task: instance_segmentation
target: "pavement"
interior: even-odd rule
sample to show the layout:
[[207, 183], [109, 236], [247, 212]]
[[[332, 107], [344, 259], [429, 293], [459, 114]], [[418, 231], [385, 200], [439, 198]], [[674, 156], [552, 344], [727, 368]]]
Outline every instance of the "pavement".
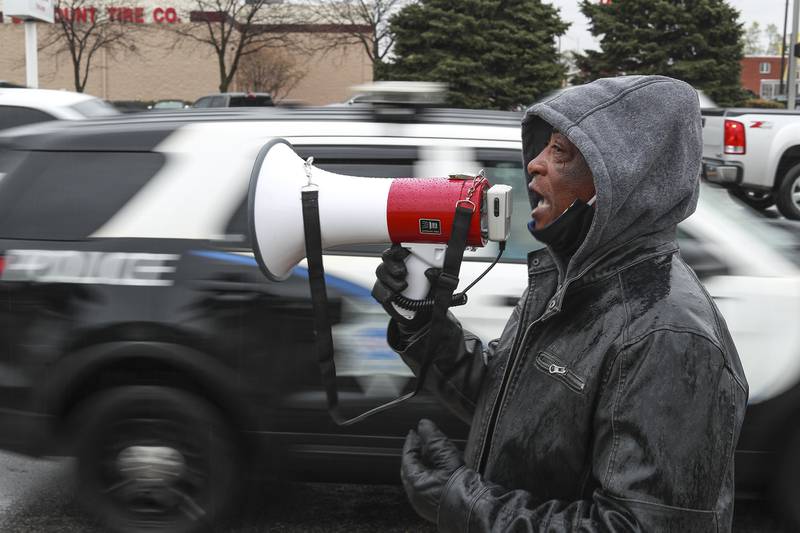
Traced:
[[[388, 533], [435, 533], [435, 528], [416, 516], [400, 486], [311, 483], [286, 483], [278, 485], [255, 485], [244, 498], [233, 522], [219, 527], [215, 533], [372, 533], [376, 531]], [[74, 461], [67, 459], [34, 459], [0, 451], [0, 531], [6, 533], [107, 533], [105, 529], [90, 518], [75, 502]], [[789, 533], [762, 502], [737, 502], [733, 533]]]

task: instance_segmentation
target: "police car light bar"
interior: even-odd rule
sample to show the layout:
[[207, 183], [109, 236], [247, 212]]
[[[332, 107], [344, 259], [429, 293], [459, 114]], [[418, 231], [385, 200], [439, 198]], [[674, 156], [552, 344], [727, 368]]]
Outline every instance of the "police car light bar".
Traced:
[[370, 83], [351, 87], [351, 91], [358, 94], [357, 99], [358, 103], [363, 103], [408, 106], [424, 106], [442, 104], [446, 100], [447, 85], [443, 83], [431, 82], [384, 81]]

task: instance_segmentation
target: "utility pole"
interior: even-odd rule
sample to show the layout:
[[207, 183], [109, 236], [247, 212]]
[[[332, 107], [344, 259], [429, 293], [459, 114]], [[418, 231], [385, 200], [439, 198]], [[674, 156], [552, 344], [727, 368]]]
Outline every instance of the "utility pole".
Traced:
[[794, 110], [797, 93], [797, 59], [794, 52], [796, 48], [798, 36], [798, 23], [800, 20], [800, 0], [794, 0], [793, 9], [792, 32], [791, 46], [789, 58], [788, 78], [787, 81], [788, 85], [787, 106], [787, 110]]
[[37, 38], [37, 22], [33, 20], [26, 20], [24, 23], [25, 39], [26, 75], [26, 85], [30, 88], [38, 88], [38, 61]]
[[53, 0], [5, 0], [4, 7], [4, 15], [19, 18], [24, 21], [25, 37], [26, 71], [26, 83], [28, 87], [38, 88], [38, 61], [37, 38], [37, 21], [54, 23], [54, 9]]
[[788, 8], [789, 0], [786, 0], [785, 5], [784, 19], [784, 23], [781, 47], [780, 81], [779, 88], [779, 95], [784, 94], [784, 79], [786, 47], [786, 38], [788, 15]]

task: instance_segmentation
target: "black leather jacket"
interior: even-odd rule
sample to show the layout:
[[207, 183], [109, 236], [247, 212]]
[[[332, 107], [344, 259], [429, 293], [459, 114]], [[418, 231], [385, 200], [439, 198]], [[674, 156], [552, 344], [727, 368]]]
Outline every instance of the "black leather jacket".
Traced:
[[[441, 531], [464, 532], [497, 531], [611, 531], [688, 532], [729, 531], [732, 523], [734, 488], [734, 451], [745, 410], [748, 391], [742, 367], [726, 326], [713, 301], [680, 256], [673, 230], [637, 238], [592, 262], [560, 286], [556, 265], [546, 249], [529, 255], [529, 285], [500, 338], [486, 348], [453, 319], [437, 347], [427, 383], [454, 412], [472, 425], [465, 453], [466, 466], [451, 476], [439, 506], [438, 526]], [[415, 371], [424, 355], [426, 329], [409, 337], [391, 323], [388, 341]]]

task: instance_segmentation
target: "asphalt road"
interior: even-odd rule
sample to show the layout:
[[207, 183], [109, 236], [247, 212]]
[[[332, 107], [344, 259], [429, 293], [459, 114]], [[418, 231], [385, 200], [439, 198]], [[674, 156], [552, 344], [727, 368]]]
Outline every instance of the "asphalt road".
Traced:
[[[305, 483], [295, 483], [276, 486], [258, 486], [245, 497], [236, 522], [220, 528], [217, 533], [362, 533], [379, 531], [389, 533], [433, 533], [435, 529], [417, 517], [407, 503], [401, 487]], [[4, 533], [106, 533], [105, 529], [90, 519], [74, 501], [73, 464], [72, 460], [33, 460], [17, 455], [0, 452], [0, 530]], [[735, 533], [787, 533], [760, 503], [738, 502], [736, 509]]]

